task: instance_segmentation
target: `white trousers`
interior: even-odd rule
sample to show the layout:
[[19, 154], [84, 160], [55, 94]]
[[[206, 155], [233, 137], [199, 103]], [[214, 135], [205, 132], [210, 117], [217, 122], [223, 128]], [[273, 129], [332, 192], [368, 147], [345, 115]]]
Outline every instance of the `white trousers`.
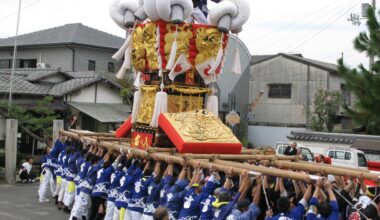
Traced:
[[141, 220], [154, 220], [153, 217], [154, 216], [151, 216], [143, 214], [141, 218]]
[[125, 211], [124, 220], [133, 220], [134, 219], [132, 215], [132, 212], [130, 210], [126, 209]]
[[64, 179], [62, 179], [62, 181], [60, 189], [58, 196], [58, 200], [59, 202], [63, 202], [64, 197], [66, 189], [67, 189], [67, 184], [68, 182]]
[[63, 201], [64, 205], [70, 208], [71, 208], [74, 202], [75, 195], [76, 193], [76, 189], [75, 185], [73, 181], [67, 181], [67, 185], [64, 196]]
[[53, 175], [50, 169], [44, 169], [45, 174], [43, 175], [41, 185], [40, 183], [38, 193], [40, 202], [49, 198], [48, 194], [49, 188], [49, 184], [50, 186], [50, 190], [54, 198], [56, 191], [56, 186]]
[[115, 203], [110, 201], [107, 201], [107, 205], [105, 206], [107, 206], [106, 213], [104, 220], [113, 220], [115, 205]]
[[133, 211], [129, 211], [131, 214], [132, 218], [130, 219], [140, 219], [141, 220], [142, 214], [143, 213]]
[[73, 218], [71, 217], [75, 217], [78, 219], [82, 219], [82, 216], [85, 216], [87, 220], [90, 206], [91, 206], [91, 196], [88, 194], [81, 192], [80, 193], [78, 199], [78, 201], [75, 201], [75, 204], [71, 212], [70, 220]]
[[119, 209], [115, 206], [114, 205], [113, 218], [112, 220], [119, 220], [120, 218], [120, 209]]

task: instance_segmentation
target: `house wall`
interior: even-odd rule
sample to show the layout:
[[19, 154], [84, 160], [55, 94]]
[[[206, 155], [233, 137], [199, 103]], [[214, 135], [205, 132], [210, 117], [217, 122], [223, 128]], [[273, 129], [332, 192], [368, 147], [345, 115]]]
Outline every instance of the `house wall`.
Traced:
[[[312, 101], [314, 93], [319, 87], [327, 88], [328, 82], [328, 72], [314, 67], [279, 56], [278, 57], [262, 62], [251, 67], [250, 100], [254, 100], [257, 93], [261, 90], [265, 91], [254, 112], [255, 116], [253, 121], [250, 122], [260, 125], [283, 126], [297, 126], [302, 127], [307, 126], [307, 106], [312, 109]], [[268, 84], [272, 83], [285, 84], [291, 84], [291, 98], [268, 98], [269, 87]]]
[[119, 95], [119, 91], [107, 84], [103, 83], [97, 83], [97, 98], [96, 103], [106, 103], [123, 104], [123, 98]]
[[112, 55], [117, 51], [115, 50], [111, 50], [95, 48], [85, 47], [79, 47], [77, 46], [72, 48], [76, 49], [75, 50], [75, 71], [88, 71], [88, 68], [89, 60], [94, 60], [96, 63], [95, 72], [108, 72], [108, 62], [113, 62], [115, 66], [115, 72], [117, 72], [119, 68], [120, 68], [122, 63], [120, 61], [116, 61], [112, 59]]
[[288, 142], [287, 136], [290, 135], [291, 130], [306, 130], [305, 128], [297, 127], [299, 128], [293, 127], [294, 128], [285, 127], [263, 126], [249, 126], [248, 129], [248, 139], [249, 143], [251, 143], [255, 146], [260, 147], [265, 146], [269, 146], [274, 147], [276, 142]]
[[5, 133], [6, 125], [6, 119], [1, 116], [0, 117], [0, 141], [5, 140], [6, 132]]
[[83, 88], [80, 90], [76, 92], [70, 94], [66, 96], [66, 100], [64, 101], [70, 102], [74, 102], [95, 103], [109, 103], [116, 104], [118, 103], [123, 104], [123, 100], [121, 96], [120, 98], [119, 92], [117, 89], [113, 88], [107, 84], [103, 83], [97, 83], [90, 86]]
[[[22, 47], [18, 48], [17, 55], [17, 59], [37, 59], [38, 63], [41, 56], [42, 62], [48, 64], [50, 68], [62, 68], [63, 71], [72, 71], [72, 52], [69, 48], [61, 46], [55, 46], [53, 47], [46, 47], [26, 48]], [[13, 48], [9, 48], [7, 49], [0, 49], [0, 59], [12, 59]]]

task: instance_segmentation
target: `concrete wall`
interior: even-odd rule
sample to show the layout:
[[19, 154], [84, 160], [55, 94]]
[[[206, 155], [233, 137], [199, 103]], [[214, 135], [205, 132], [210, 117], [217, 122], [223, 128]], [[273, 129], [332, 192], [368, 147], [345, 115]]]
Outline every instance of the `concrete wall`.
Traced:
[[0, 116], [0, 141], [3, 140], [5, 140], [5, 138], [6, 132], [5, 134], [6, 128], [5, 129], [6, 125], [6, 119]]
[[249, 126], [248, 129], [248, 141], [254, 145], [259, 147], [262, 146], [270, 146], [274, 147], [275, 143], [278, 142], [288, 142], [287, 136], [290, 135], [291, 130], [307, 130], [304, 128], [298, 128], [292, 127], [294, 128], [282, 127], [260, 126]]
[[[318, 87], [327, 88], [328, 79], [328, 72], [314, 67], [279, 56], [278, 57], [262, 62], [251, 67], [250, 100], [254, 100], [257, 94], [260, 90], [264, 90], [264, 93], [260, 101], [255, 110], [255, 119], [250, 123], [264, 124], [278, 126], [278, 125], [303, 126], [307, 126], [307, 106], [312, 109], [312, 101], [314, 93]], [[269, 86], [271, 83], [284, 84], [291, 84], [291, 98], [268, 98]]]
[[[72, 52], [69, 48], [61, 46], [56, 46], [54, 47], [50, 47], [28, 48], [19, 48], [17, 54], [17, 59], [37, 59], [38, 63], [41, 55], [42, 58], [42, 62], [48, 64], [52, 68], [62, 68], [63, 71], [67, 70], [72, 71]], [[0, 49], [0, 59], [12, 59], [13, 47], [9, 49]]]
[[115, 72], [117, 72], [119, 68], [120, 68], [122, 63], [120, 61], [118, 62], [112, 59], [112, 55], [117, 51], [115, 50], [110, 50], [93, 48], [85, 47], [74, 47], [75, 51], [75, 71], [88, 71], [88, 66], [89, 60], [94, 60], [96, 63], [95, 72], [107, 72], [108, 70], [108, 62], [113, 62], [115, 65]]
[[103, 83], [97, 83], [90, 86], [86, 87], [85, 87], [78, 91], [71, 94], [69, 94], [65, 97], [65, 101], [70, 102], [74, 102], [95, 103], [117, 103], [121, 104], [123, 103], [123, 99], [121, 98], [119, 94], [119, 90], [114, 88], [107, 84]]
[[97, 98], [96, 103], [108, 103], [123, 104], [123, 98], [119, 95], [119, 91], [112, 87], [108, 84], [102, 83], [98, 83], [97, 86]]

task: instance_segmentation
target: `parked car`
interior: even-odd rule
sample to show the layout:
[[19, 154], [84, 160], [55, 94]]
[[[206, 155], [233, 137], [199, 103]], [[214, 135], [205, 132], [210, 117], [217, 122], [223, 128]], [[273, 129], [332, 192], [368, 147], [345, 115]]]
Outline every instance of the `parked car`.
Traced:
[[[299, 146], [298, 144], [297, 148], [300, 149], [301, 149], [301, 155], [303, 155], [307, 160], [308, 161], [314, 161], [314, 155], [307, 147]], [[275, 150], [277, 155], [283, 155], [285, 150], [290, 145], [289, 143], [277, 142], [276, 143]]]
[[[306, 157], [308, 161], [314, 161], [316, 154], [314, 154], [313, 149], [318, 148], [318, 152], [324, 152], [323, 155], [325, 157], [329, 157], [331, 160], [331, 164], [335, 166], [355, 168], [368, 169], [367, 160], [363, 151], [354, 148], [348, 147], [326, 147], [320, 150], [321, 146], [310, 146], [298, 143], [297, 148], [301, 149], [301, 154]], [[275, 145], [276, 155], [282, 155], [286, 148], [291, 143], [277, 142]]]
[[327, 149], [326, 148], [324, 156], [325, 155], [330, 157], [333, 165], [345, 167], [355, 168], [368, 169], [368, 167], [367, 160], [363, 151], [353, 148], [331, 147]]

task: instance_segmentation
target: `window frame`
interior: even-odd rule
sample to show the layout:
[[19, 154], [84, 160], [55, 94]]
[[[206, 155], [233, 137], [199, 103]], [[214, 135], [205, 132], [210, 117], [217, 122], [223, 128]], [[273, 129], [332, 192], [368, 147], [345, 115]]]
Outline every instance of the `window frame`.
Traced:
[[[88, 71], [96, 71], [96, 61], [94, 60], [89, 60], [88, 63]], [[91, 68], [92, 67], [94, 68]]]
[[[291, 99], [292, 97], [292, 84], [290, 83], [271, 83], [267, 85], [268, 87], [268, 98], [273, 99]], [[286, 89], [289, 89], [289, 92], [282, 91]], [[279, 93], [277, 94], [272, 94], [274, 93]], [[277, 90], [279, 91], [276, 91]]]

